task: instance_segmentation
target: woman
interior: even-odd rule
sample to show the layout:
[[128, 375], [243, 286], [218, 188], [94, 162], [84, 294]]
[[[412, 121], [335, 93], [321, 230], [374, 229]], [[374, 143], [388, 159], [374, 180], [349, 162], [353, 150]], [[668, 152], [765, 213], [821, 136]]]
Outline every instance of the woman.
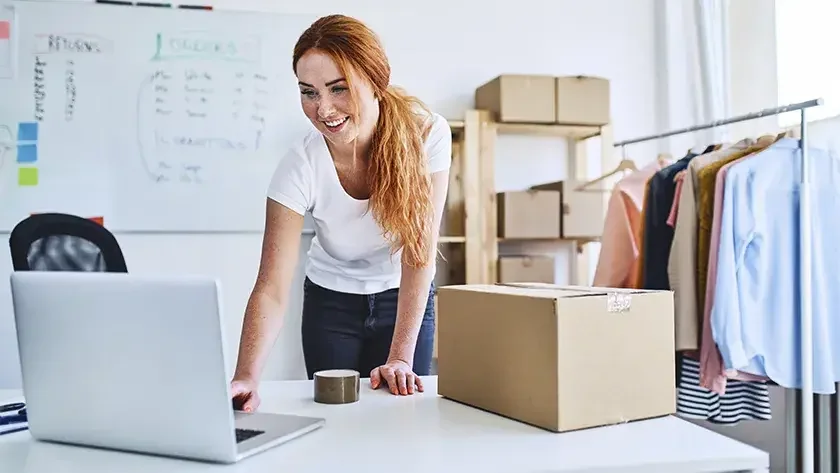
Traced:
[[394, 394], [406, 395], [424, 389], [419, 376], [429, 374], [434, 336], [433, 281], [441, 216], [447, 190], [451, 151], [451, 133], [445, 118], [430, 112], [416, 99], [389, 85], [391, 68], [376, 35], [363, 24], [348, 16], [332, 15], [318, 19], [300, 37], [294, 49], [292, 67], [298, 79], [303, 111], [315, 128], [299, 140], [280, 161], [269, 186], [265, 233], [258, 276], [246, 309], [237, 366], [231, 386], [236, 406], [247, 412], [259, 406], [258, 383], [263, 365], [277, 336], [288, 301], [289, 288], [297, 264], [304, 212], [311, 211], [316, 231], [305, 267], [302, 340], [307, 375], [323, 369], [355, 369], [371, 378], [372, 388], [386, 387]]

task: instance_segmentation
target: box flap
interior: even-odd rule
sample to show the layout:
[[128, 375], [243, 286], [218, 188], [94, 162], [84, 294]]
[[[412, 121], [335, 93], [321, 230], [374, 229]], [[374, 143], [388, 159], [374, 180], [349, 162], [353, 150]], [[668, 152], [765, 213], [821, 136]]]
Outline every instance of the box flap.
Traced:
[[524, 297], [531, 297], [543, 299], [554, 299], [567, 296], [559, 296], [557, 291], [546, 290], [538, 288], [522, 287], [518, 287], [514, 285], [516, 283], [509, 283], [507, 284], [468, 284], [443, 286], [438, 289], [439, 293], [448, 290], [454, 290], [476, 292], [505, 295], [510, 295]]
[[606, 296], [618, 293], [627, 294], [657, 292], [661, 291], [637, 289], [599, 287], [579, 286], [572, 286], [568, 285], [564, 286], [554, 284], [537, 282], [508, 282], [496, 284], [526, 289], [534, 289], [547, 291], [551, 291], [557, 297], [573, 297], [596, 296]]
[[531, 282], [505, 282], [507, 283], [483, 284], [468, 284], [444, 286], [438, 290], [451, 289], [529, 297], [556, 299], [590, 297], [605, 297], [610, 300], [610, 304], [624, 305], [629, 304], [631, 294], [661, 293], [671, 291], [619, 288], [559, 285], [549, 283]]

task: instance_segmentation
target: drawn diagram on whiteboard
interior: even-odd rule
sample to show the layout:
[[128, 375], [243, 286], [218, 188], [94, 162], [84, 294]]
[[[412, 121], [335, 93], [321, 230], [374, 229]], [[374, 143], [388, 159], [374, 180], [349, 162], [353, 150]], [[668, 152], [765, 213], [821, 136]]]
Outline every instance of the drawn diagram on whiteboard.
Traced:
[[243, 167], [258, 157], [263, 148], [263, 139], [271, 118], [268, 112], [276, 107], [270, 105], [277, 84], [259, 70], [259, 41], [249, 38], [245, 40], [222, 38], [203, 32], [188, 32], [171, 35], [156, 34], [156, 51], [150, 63], [152, 70], [140, 86], [137, 98], [137, 140], [145, 171], [151, 180], [158, 182], [200, 183], [222, 177], [231, 164], [241, 163]]

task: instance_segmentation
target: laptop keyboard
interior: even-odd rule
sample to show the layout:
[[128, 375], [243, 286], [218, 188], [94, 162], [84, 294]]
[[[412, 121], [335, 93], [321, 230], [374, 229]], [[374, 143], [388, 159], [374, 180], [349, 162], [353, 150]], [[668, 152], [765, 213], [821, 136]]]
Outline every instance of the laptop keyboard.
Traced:
[[264, 433], [264, 431], [258, 430], [246, 429], [236, 428], [235, 431], [236, 442], [240, 443], [256, 436]]

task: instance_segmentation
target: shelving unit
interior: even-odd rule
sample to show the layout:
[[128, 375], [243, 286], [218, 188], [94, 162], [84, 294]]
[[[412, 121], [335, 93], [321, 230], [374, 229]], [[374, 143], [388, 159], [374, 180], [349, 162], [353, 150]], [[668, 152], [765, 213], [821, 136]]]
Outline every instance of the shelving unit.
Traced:
[[[445, 215], [444, 227], [448, 236], [441, 238], [441, 242], [463, 244], [462, 249], [451, 248], [444, 254], [450, 265], [449, 281], [458, 282], [491, 284], [497, 282], [497, 264], [500, 242], [505, 241], [498, 237], [497, 208], [495, 181], [495, 148], [498, 135], [509, 134], [529, 136], [548, 136], [566, 138], [568, 149], [568, 177], [581, 180], [594, 178], [592, 162], [587, 155], [587, 140], [600, 137], [601, 170], [613, 170], [621, 158], [614, 153], [612, 125], [593, 126], [516, 123], [495, 122], [487, 110], [468, 110], [462, 120], [449, 120], [453, 135], [453, 164], [450, 173], [450, 186]], [[575, 250], [569, 279], [572, 284], [588, 285], [590, 281], [587, 269], [590, 256], [589, 240], [561, 239], [572, 243]], [[604, 210], [609, 195], [604, 191]], [[601, 184], [609, 186], [609, 179]]]
[[[499, 134], [514, 134], [528, 136], [549, 136], [567, 138], [568, 177], [582, 179], [593, 178], [591, 162], [588, 158], [586, 146], [589, 139], [600, 137], [601, 170], [615, 169], [621, 158], [614, 153], [612, 126], [573, 126], [538, 124], [504, 123], [494, 121], [487, 110], [468, 110], [462, 120], [449, 120], [453, 138], [452, 163], [450, 170], [450, 182], [443, 220], [443, 235], [440, 239], [440, 250], [444, 257], [448, 271], [444, 278], [448, 284], [492, 284], [497, 282], [497, 264], [500, 242], [505, 241], [498, 237], [497, 204], [495, 181], [495, 145]], [[574, 284], [586, 285], [590, 283], [587, 269], [590, 256], [589, 240], [562, 240], [572, 242], [574, 249], [569, 281]], [[605, 191], [604, 198], [604, 210], [609, 196]], [[432, 357], [437, 359], [437, 342]], [[608, 186], [609, 179], [600, 184]], [[437, 341], [437, 327], [434, 335]]]

